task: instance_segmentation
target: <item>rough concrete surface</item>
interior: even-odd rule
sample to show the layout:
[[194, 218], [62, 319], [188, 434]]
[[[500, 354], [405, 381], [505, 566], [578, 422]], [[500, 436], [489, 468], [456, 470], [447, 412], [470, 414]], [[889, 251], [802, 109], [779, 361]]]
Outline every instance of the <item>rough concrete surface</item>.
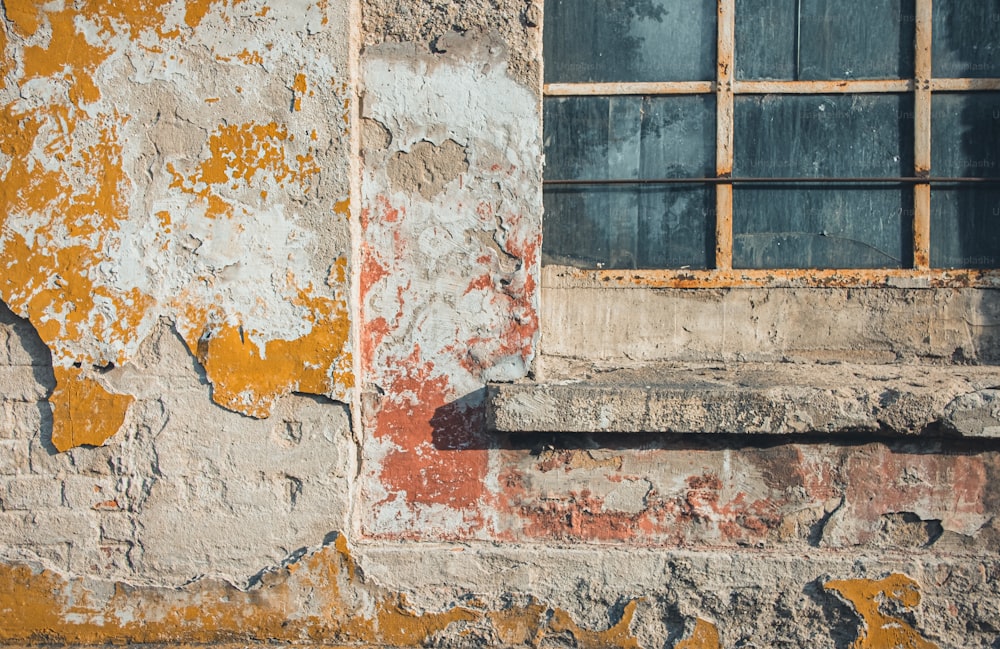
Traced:
[[906, 435], [959, 433], [971, 437], [997, 437], [1000, 433], [996, 392], [992, 387], [1000, 384], [1000, 369], [994, 367], [915, 364], [865, 365], [846, 363], [742, 363], [727, 365], [674, 364], [645, 366], [642, 370], [583, 371], [565, 372], [576, 379], [492, 384], [488, 396], [489, 424], [496, 430], [510, 432], [575, 432], [768, 434], [777, 435], [816, 433]]

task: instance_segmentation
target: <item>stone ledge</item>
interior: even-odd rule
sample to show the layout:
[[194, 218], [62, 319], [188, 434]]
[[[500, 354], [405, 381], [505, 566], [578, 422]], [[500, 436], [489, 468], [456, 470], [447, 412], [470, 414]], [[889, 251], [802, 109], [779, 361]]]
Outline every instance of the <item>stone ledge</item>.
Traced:
[[489, 427], [498, 432], [668, 433], [785, 435], [818, 433], [837, 434], [873, 433], [892, 436], [937, 435], [1000, 439], [1000, 366], [970, 366], [903, 364], [886, 365], [775, 363], [747, 363], [723, 366], [679, 364], [591, 373], [587, 378], [490, 384], [487, 399]]

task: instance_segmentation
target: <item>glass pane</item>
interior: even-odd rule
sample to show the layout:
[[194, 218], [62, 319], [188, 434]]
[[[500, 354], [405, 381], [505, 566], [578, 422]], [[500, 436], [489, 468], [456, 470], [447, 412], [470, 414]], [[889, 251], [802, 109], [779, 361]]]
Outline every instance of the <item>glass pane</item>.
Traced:
[[638, 81], [682, 81], [711, 80], [715, 78], [716, 28], [716, 0], [545, 0], [544, 42], [546, 83]]
[[734, 191], [734, 267], [741, 268], [896, 268], [911, 266], [912, 248], [913, 193], [911, 188], [865, 186], [824, 186], [794, 187], [787, 186], [737, 187]]
[[588, 97], [549, 97], [544, 101], [546, 180], [586, 179], [699, 178], [715, 173], [715, 99], [713, 95], [667, 97], [612, 96]]
[[915, 24], [914, 0], [780, 0], [736, 0], [736, 75], [738, 79], [765, 79], [798, 80], [910, 78], [913, 74]]
[[[714, 173], [715, 147], [714, 95], [675, 97], [586, 97], [546, 98], [544, 105], [546, 180], [698, 178]], [[545, 187], [544, 250], [546, 263], [568, 264], [590, 268], [706, 267], [714, 224], [714, 192], [702, 185], [549, 185]]]
[[935, 0], [933, 5], [932, 54], [933, 76], [941, 78], [1000, 77], [1000, 0]]
[[932, 163], [933, 177], [1000, 177], [1000, 96], [1000, 92], [982, 92], [978, 93], [935, 93], [932, 98]]
[[544, 193], [543, 263], [569, 265], [585, 268], [709, 268], [714, 247], [714, 191], [711, 187], [690, 185], [634, 185], [630, 186], [565, 186], [547, 187]]
[[[936, 177], [1000, 177], [1000, 92], [968, 94], [935, 94], [932, 99], [932, 172]], [[931, 262], [934, 267], [953, 268], [1000, 268], [1000, 186], [966, 187], [944, 185], [932, 187], [931, 206]]]
[[[756, 186], [738, 185], [734, 191], [734, 265], [740, 268], [889, 268], [909, 265], [911, 258], [913, 190], [889, 185], [844, 183], [834, 186], [818, 183], [807, 185], [780, 185]], [[807, 96], [748, 96], [735, 99], [735, 178], [891, 178], [912, 174], [912, 99], [905, 95], [811, 95]]]
[[734, 176], [759, 178], [802, 177], [810, 178], [833, 177], [887, 177], [910, 176], [913, 171], [913, 103], [910, 95], [878, 94], [874, 95], [796, 95], [740, 96], [735, 99], [735, 129]]

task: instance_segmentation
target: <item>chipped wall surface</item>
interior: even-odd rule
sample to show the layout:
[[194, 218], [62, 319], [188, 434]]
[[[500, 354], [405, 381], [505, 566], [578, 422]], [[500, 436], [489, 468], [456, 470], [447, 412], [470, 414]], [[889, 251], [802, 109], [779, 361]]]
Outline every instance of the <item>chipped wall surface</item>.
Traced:
[[[561, 283], [542, 270], [541, 3], [522, 0], [399, 2], [392, 0], [144, 0], [137, 2], [0, 0], [0, 641], [0, 645], [146, 643], [307, 643], [355, 646], [666, 647], [995, 648], [1000, 639], [1000, 419], [995, 402], [998, 310], [994, 290], [966, 288], [631, 289]], [[845, 412], [863, 407], [871, 426], [797, 427], [796, 435], [504, 432], [489, 430], [487, 384], [545, 380], [571, 390], [579, 379], [627, 370], [648, 378], [650, 363], [667, 363], [681, 385], [693, 362], [717, 374], [755, 362], [753, 390], [768, 395], [768, 376], [796, 377], [782, 394], [805, 394], [818, 362]], [[944, 410], [952, 427], [897, 430], [906, 413]], [[614, 407], [651, 410], [622, 393]], [[975, 385], [955, 399], [935, 392]], [[836, 386], [838, 368], [853, 375]]]

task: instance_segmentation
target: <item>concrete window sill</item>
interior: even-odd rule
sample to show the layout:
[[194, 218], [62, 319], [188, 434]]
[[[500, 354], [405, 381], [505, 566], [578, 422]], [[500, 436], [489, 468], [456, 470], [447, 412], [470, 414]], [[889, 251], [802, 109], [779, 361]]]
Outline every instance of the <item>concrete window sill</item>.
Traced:
[[587, 378], [490, 384], [488, 391], [488, 422], [493, 431], [513, 433], [528, 432], [746, 434], [778, 435], [871, 433], [886, 436], [938, 436], [1000, 439], [1000, 366], [970, 366], [907, 364], [877, 365], [860, 364], [746, 363], [733, 365], [672, 364], [633, 370], [594, 371]]

